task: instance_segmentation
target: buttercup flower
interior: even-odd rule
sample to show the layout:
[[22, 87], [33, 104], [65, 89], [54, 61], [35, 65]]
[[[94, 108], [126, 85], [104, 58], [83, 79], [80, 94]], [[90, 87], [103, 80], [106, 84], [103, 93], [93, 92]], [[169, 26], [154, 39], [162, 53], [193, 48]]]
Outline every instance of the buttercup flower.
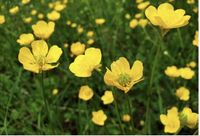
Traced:
[[28, 23], [26, 24], [31, 23], [32, 19], [32, 17], [26, 17], [28, 18], [23, 18], [24, 23]]
[[60, 17], [60, 13], [56, 11], [53, 11], [49, 13], [48, 12], [47, 17], [48, 19], [54, 21], [58, 20]]
[[112, 91], [105, 91], [104, 95], [101, 97], [101, 100], [104, 102], [102, 103], [106, 105], [112, 103], [114, 101], [114, 97], [113, 96]]
[[21, 45], [27, 45], [31, 44], [34, 40], [34, 38], [33, 34], [29, 33], [27, 34], [21, 34], [18, 40], [16, 41]]
[[98, 25], [101, 25], [105, 23], [105, 19], [101, 18], [97, 18], [99, 19], [95, 19], [95, 23]]
[[142, 0], [136, 0], [136, 3], [140, 3], [144, 1]]
[[37, 10], [33, 9], [32, 11], [31, 9], [31, 15], [36, 15], [37, 14]]
[[131, 116], [129, 114], [125, 114], [122, 116], [122, 120], [125, 122], [129, 122], [131, 120]]
[[14, 7], [10, 9], [9, 8], [9, 13], [12, 15], [14, 15], [18, 13], [19, 12], [19, 8], [20, 7], [16, 6]]
[[97, 110], [99, 111], [94, 112], [96, 111], [92, 112], [92, 122], [97, 125], [102, 126], [103, 126], [105, 121], [106, 121], [107, 117], [105, 113], [104, 114], [103, 110]]
[[94, 40], [93, 39], [89, 39], [87, 42], [88, 45], [92, 45], [94, 42]]
[[188, 89], [184, 87], [181, 87], [177, 89], [176, 92], [176, 96], [179, 97], [180, 100], [184, 101], [188, 101], [190, 96], [190, 91]]
[[70, 49], [72, 53], [72, 54], [77, 56], [83, 54], [85, 50], [85, 44], [79, 43], [81, 42], [77, 42], [72, 44]]
[[198, 114], [193, 112], [192, 111], [189, 107], [185, 107], [181, 113], [181, 117], [183, 122], [183, 124], [192, 129], [196, 127], [198, 122]]
[[89, 86], [85, 85], [86, 86], [81, 86], [81, 88], [80, 88], [78, 97], [83, 100], [86, 101], [90, 100], [93, 96], [94, 95], [93, 91]]
[[27, 4], [31, 1], [29, 0], [23, 0], [21, 1], [23, 5]]
[[48, 39], [54, 31], [55, 24], [54, 22], [50, 22], [46, 23], [45, 21], [39, 21], [34, 25], [32, 25], [32, 28], [34, 32], [35, 36], [37, 36], [39, 38], [44, 39]]
[[134, 62], [132, 67], [131, 69], [129, 63], [126, 58], [122, 57], [121, 57], [116, 61], [114, 61], [111, 65], [111, 69], [110, 71], [107, 67], [107, 70], [104, 76], [104, 80], [106, 84], [110, 86], [114, 86], [123, 91], [126, 93], [131, 89], [133, 85], [141, 81], [143, 76], [143, 65], [141, 61], [137, 60]]
[[197, 65], [195, 61], [191, 61], [191, 62], [187, 64], [188, 67], [195, 68], [196, 66]]
[[101, 50], [97, 48], [90, 48], [86, 49], [86, 50], [84, 55], [80, 55], [75, 58], [74, 62], [70, 64], [69, 68], [71, 72], [75, 74], [75, 76], [80, 77], [90, 77], [92, 74], [92, 72], [94, 69], [99, 70], [100, 65], [101, 67], [100, 61], [101, 63], [101, 56], [102, 58]]
[[181, 68], [179, 69], [180, 75], [182, 78], [187, 79], [187, 80], [192, 79], [195, 74], [195, 72], [189, 68], [187, 67], [183, 68]]
[[39, 19], [43, 19], [44, 18], [44, 14], [40, 13], [39, 12], [38, 17]]
[[57, 95], [59, 91], [56, 87], [55, 89], [52, 90], [52, 94], [55, 95]]
[[5, 22], [5, 16], [1, 15], [0, 16], [0, 24], [4, 24]]
[[136, 19], [132, 19], [129, 24], [129, 27], [133, 29], [138, 25], [138, 20]]
[[144, 2], [143, 2], [139, 4], [138, 4], [137, 8], [141, 10], [143, 10], [151, 3], [148, 1]]
[[87, 37], [92, 37], [94, 34], [94, 32], [92, 31], [88, 31], [87, 33]]
[[125, 18], [129, 20], [131, 17], [131, 16], [128, 12], [126, 15], [125, 13]]
[[166, 67], [168, 68], [164, 71], [167, 76], [172, 77], [179, 77], [180, 75], [180, 73], [176, 66], [168, 66], [170, 67]]
[[167, 115], [161, 114], [160, 116], [160, 120], [161, 122], [164, 126], [164, 132], [167, 133], [175, 133], [179, 130], [180, 126], [180, 122], [178, 114], [178, 109], [176, 107], [172, 107], [171, 109], [167, 111]]
[[138, 22], [139, 25], [144, 28], [148, 23], [148, 20], [146, 19], [140, 19]]
[[196, 31], [195, 36], [193, 41], [193, 45], [198, 47], [198, 31]]
[[167, 3], [160, 4], [157, 10], [154, 6], [150, 6], [145, 10], [145, 14], [146, 16], [150, 21], [153, 25], [158, 26], [162, 29], [169, 29], [182, 27], [188, 24], [189, 22], [190, 17], [189, 15], [185, 15], [185, 10], [181, 9], [174, 10], [174, 8], [171, 4]]
[[58, 11], [62, 11], [66, 6], [63, 4], [57, 4], [56, 6], [55, 4], [54, 10]]
[[142, 14], [141, 13], [137, 13], [136, 15], [135, 13], [135, 18], [138, 19], [142, 17]]
[[71, 26], [72, 28], [76, 28], [77, 26], [77, 24], [76, 23], [72, 23]]
[[40, 73], [40, 72], [52, 69], [58, 66], [59, 64], [52, 65], [51, 63], [57, 63], [57, 62], [60, 57], [62, 53], [61, 47], [60, 49], [57, 45], [53, 45], [48, 51], [48, 46], [46, 42], [43, 40], [36, 40], [38, 41], [33, 41], [31, 45], [32, 49], [32, 53], [29, 48], [25, 47], [22, 47], [19, 52], [18, 59], [21, 64], [23, 64], [24, 69], [25, 69], [32, 72], [36, 73]]
[[84, 30], [83, 27], [79, 26], [77, 29], [77, 31], [79, 34], [83, 33]]

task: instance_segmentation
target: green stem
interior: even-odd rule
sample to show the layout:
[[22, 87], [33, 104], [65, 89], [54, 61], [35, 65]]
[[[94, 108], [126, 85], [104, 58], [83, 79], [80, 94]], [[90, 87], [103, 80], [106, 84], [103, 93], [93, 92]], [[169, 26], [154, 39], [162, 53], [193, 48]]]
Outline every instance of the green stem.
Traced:
[[127, 98], [128, 103], [129, 113], [131, 117], [130, 123], [131, 127], [130, 126], [132, 132], [134, 129], [134, 125], [132, 115], [132, 104], [130, 100], [128, 93], [127, 95], [125, 95]]
[[181, 48], [184, 48], [183, 40], [181, 34], [179, 27], [177, 30], [179, 39], [180, 41]]

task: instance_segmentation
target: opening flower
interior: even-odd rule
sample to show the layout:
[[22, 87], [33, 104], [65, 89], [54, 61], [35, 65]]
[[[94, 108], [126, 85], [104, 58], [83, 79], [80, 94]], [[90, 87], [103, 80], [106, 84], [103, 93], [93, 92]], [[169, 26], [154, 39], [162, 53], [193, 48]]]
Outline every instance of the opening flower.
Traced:
[[33, 34], [29, 33], [27, 34], [21, 34], [18, 40], [16, 41], [21, 45], [27, 45], [31, 44], [34, 40], [34, 38]]
[[78, 97], [83, 100], [86, 101], [90, 100], [93, 96], [94, 95], [93, 91], [89, 86], [85, 85], [86, 86], [81, 86], [81, 88], [80, 88]]
[[106, 105], [112, 103], [114, 101], [114, 97], [113, 96], [112, 91], [105, 91], [104, 95], [101, 97], [101, 100], [104, 102], [102, 103]]
[[18, 59], [23, 65], [24, 69], [25, 69], [32, 72], [36, 73], [40, 73], [40, 72], [52, 69], [58, 66], [59, 64], [52, 65], [52, 64], [57, 63], [62, 53], [61, 47], [60, 49], [57, 45], [53, 45], [48, 51], [48, 46], [46, 42], [43, 40], [36, 40], [38, 41], [33, 41], [31, 45], [32, 49], [32, 53], [29, 48], [25, 47], [22, 47], [19, 52]]
[[184, 101], [188, 101], [190, 96], [190, 91], [188, 89], [184, 87], [181, 87], [177, 89], [176, 92], [176, 96], [179, 97], [180, 100]]
[[106, 121], [107, 117], [105, 113], [104, 114], [103, 110], [97, 110], [99, 111], [94, 112], [96, 111], [92, 112], [92, 122], [97, 125], [102, 126], [103, 126], [105, 121]]
[[85, 44], [79, 43], [81, 42], [77, 42], [72, 44], [70, 49], [72, 53], [72, 54], [77, 56], [83, 54], [85, 50]]
[[104, 80], [106, 84], [110, 86], [114, 86], [123, 91], [126, 93], [131, 89], [133, 85], [141, 81], [143, 76], [143, 65], [141, 61], [137, 60], [136, 60], [131, 69], [129, 63], [126, 58], [122, 57], [121, 57], [116, 61], [114, 61], [111, 65], [111, 69], [110, 71], [107, 67], [107, 70], [104, 76]]
[[181, 9], [174, 10], [174, 8], [171, 4], [167, 3], [160, 4], [157, 10], [154, 6], [150, 6], [145, 10], [145, 14], [146, 16], [150, 21], [153, 25], [158, 26], [162, 29], [169, 29], [182, 27], [188, 24], [191, 17], [189, 15], [185, 15], [185, 10]]
[[101, 56], [102, 58], [101, 50], [97, 48], [90, 48], [86, 49], [86, 50], [84, 55], [80, 55], [75, 58], [74, 62], [70, 64], [69, 68], [71, 72], [75, 74], [75, 76], [80, 77], [90, 77], [92, 74], [93, 70], [99, 70], [100, 65], [101, 67], [100, 61], [101, 63]]

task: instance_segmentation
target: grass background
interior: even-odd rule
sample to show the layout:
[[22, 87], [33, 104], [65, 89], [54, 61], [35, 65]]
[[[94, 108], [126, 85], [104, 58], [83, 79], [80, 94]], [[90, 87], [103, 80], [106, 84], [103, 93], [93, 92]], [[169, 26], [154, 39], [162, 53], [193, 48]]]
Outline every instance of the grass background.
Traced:
[[[146, 106], [148, 97], [147, 88], [149, 83], [152, 66], [154, 59], [156, 50], [156, 46], [153, 42], [157, 41], [159, 37], [157, 33], [158, 29], [148, 24], [144, 29], [138, 26], [134, 30], [129, 27], [129, 20], [125, 19], [125, 14], [130, 13], [133, 19], [135, 14], [140, 12], [134, 0], [69, 0], [67, 7], [61, 14], [61, 18], [56, 23], [55, 31], [49, 40], [49, 46], [56, 44], [63, 48], [63, 54], [61, 58], [59, 67], [51, 71], [45, 72], [45, 89], [47, 97], [49, 101], [53, 123], [54, 133], [59, 134], [121, 134], [114, 110], [113, 104], [107, 106], [103, 105], [100, 98], [106, 90], [111, 88], [106, 86], [103, 80], [103, 75], [112, 62], [122, 56], [126, 57], [131, 64], [137, 59], [141, 60], [144, 65], [144, 80], [133, 87], [128, 94], [132, 104], [132, 109], [134, 124], [137, 130], [136, 134], [145, 134], [144, 127], [140, 123], [141, 119], [145, 121]], [[0, 98], [0, 134], [52, 134], [51, 128], [45, 110], [41, 93], [40, 78], [39, 76], [23, 69], [17, 58], [20, 46], [16, 41], [20, 34], [32, 32], [30, 25], [36, 23], [38, 19], [34, 16], [31, 24], [27, 24], [23, 23], [22, 18], [30, 15], [31, 9], [36, 9], [38, 12], [46, 14], [51, 11], [48, 7], [50, 0], [46, 0], [41, 4], [40, 0], [33, 0], [26, 6], [22, 6], [19, 0], [0, 0], [1, 9], [0, 14], [6, 15], [6, 23], [0, 26]], [[163, 134], [163, 126], [160, 122], [159, 117], [160, 113], [166, 113], [167, 109], [173, 106], [178, 106], [180, 111], [185, 106], [189, 106], [193, 111], [198, 112], [198, 81], [197, 77], [198, 69], [195, 67], [195, 77], [191, 80], [186, 80], [179, 78], [171, 79], [163, 73], [167, 66], [175, 65], [178, 67], [184, 67], [189, 62], [193, 60], [197, 62], [198, 50], [192, 44], [195, 32], [198, 28], [197, 15], [192, 10], [195, 5], [188, 5], [185, 0], [172, 2], [175, 8], [181, 8], [185, 9], [187, 14], [191, 15], [190, 24], [182, 28], [170, 30], [164, 39], [164, 45], [161, 49], [160, 61], [158, 61], [152, 91], [149, 117], [151, 115], [151, 134]], [[90, 30], [95, 32], [94, 38], [95, 42], [93, 46], [101, 49], [103, 55], [101, 73], [96, 72], [89, 78], [79, 78], [74, 76], [68, 69], [69, 65], [73, 60], [70, 56], [69, 48], [64, 48], [62, 44], [66, 43], [70, 44], [77, 41], [82, 42], [86, 44], [87, 40], [86, 33]], [[91, 121], [91, 112], [99, 109], [103, 109], [107, 115], [108, 119], [105, 126], [101, 127], [94, 125]], [[91, 101], [85, 102], [78, 99], [78, 91], [81, 85], [86, 84], [93, 88], [95, 94]], [[179, 87], [183, 85], [190, 89], [191, 96], [189, 101], [185, 102], [180, 102], [175, 95], [175, 90]], [[129, 113], [126, 98], [122, 91], [116, 91], [121, 114]], [[80, 35], [75, 29], [66, 25], [66, 20], [70, 20], [84, 27], [84, 33]], [[14, 16], [9, 15], [8, 9], [16, 5], [20, 5], [20, 12]], [[106, 18], [106, 23], [101, 26], [95, 26], [94, 18]], [[196, 131], [184, 128], [179, 134], [191, 134]], [[151, 4], [157, 6], [161, 3], [166, 2], [166, 0], [151, 0]], [[130, 123], [123, 123], [125, 130], [127, 134], [132, 134], [129, 128]], [[60, 90], [57, 96], [52, 95], [52, 90], [57, 87]], [[164, 55], [164, 51], [168, 51], [169, 55]]]

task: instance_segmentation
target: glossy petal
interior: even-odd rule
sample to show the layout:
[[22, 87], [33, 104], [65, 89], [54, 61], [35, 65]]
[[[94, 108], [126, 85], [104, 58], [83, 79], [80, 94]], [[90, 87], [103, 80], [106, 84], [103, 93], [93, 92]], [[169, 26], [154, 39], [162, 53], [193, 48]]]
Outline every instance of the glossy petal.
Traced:
[[62, 49], [60, 48], [56, 45], [55, 45], [51, 47], [47, 55], [46, 60], [47, 63], [56, 63], [59, 59], [62, 53]]
[[22, 47], [19, 52], [18, 59], [20, 62], [21, 63], [25, 65], [27, 64], [31, 64], [35, 63], [35, 60], [29, 48], [25, 47]]
[[157, 12], [157, 11], [155, 7], [151, 6], [149, 6], [145, 11], [145, 13], [146, 17], [150, 20], [153, 25], [158, 25], [158, 23], [156, 19], [155, 18], [157, 15], [158, 17]]
[[140, 80], [143, 76], [143, 65], [141, 61], [137, 60], [136, 60], [133, 65], [131, 69], [131, 73], [134, 80], [135, 81]]
[[38, 41], [33, 41], [31, 45], [32, 47], [32, 51], [34, 56], [37, 57], [43, 56], [44, 58], [46, 56], [48, 51], [48, 47], [47, 43], [43, 40], [36, 40]]

